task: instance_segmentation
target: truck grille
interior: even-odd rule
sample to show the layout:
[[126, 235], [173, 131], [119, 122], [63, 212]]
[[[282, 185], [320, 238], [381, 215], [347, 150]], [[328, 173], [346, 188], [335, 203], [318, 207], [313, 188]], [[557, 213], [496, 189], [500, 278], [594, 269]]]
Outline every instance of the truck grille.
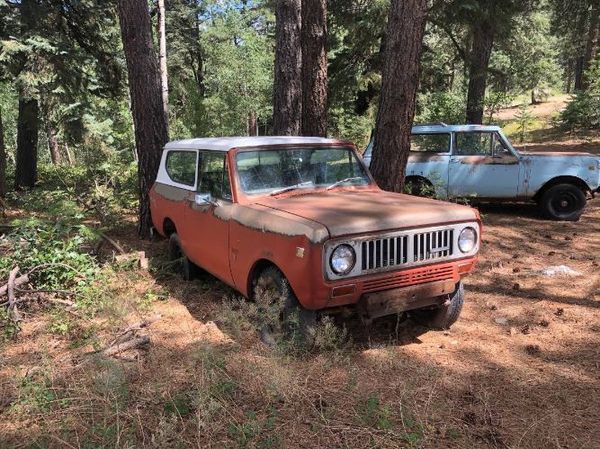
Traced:
[[407, 263], [408, 247], [408, 236], [403, 236], [375, 239], [362, 242], [362, 270], [365, 271], [401, 265]]
[[[361, 268], [363, 272], [366, 271], [376, 270], [403, 265], [409, 262], [409, 235], [382, 238], [363, 241], [361, 244], [362, 264]], [[445, 258], [452, 256], [453, 228], [413, 234], [410, 238], [412, 239], [411, 262], [420, 262]]]
[[[324, 264], [329, 279], [339, 279], [390, 271], [396, 271], [414, 267], [441, 263], [475, 255], [479, 248], [479, 243], [468, 253], [461, 252], [458, 248], [458, 238], [461, 231], [467, 227], [478, 229], [480, 225], [476, 222], [467, 222], [440, 226], [404, 230], [382, 234], [355, 238], [332, 240], [326, 244], [324, 254]], [[343, 275], [334, 274], [330, 265], [330, 258], [335, 248], [341, 244], [350, 245], [356, 253], [357, 263], [350, 272]]]
[[413, 237], [414, 261], [426, 261], [449, 257], [453, 255], [453, 229], [443, 229], [445, 230], [440, 230], [415, 234]]

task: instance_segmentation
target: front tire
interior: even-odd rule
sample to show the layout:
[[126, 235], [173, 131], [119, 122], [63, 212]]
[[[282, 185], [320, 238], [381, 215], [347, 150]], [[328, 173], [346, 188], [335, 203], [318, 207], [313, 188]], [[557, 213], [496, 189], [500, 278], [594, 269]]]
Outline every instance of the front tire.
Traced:
[[462, 310], [464, 302], [464, 287], [461, 281], [459, 282], [455, 291], [447, 297], [445, 303], [433, 309], [422, 309], [413, 311], [411, 315], [417, 322], [434, 330], [448, 330], [458, 319]]
[[578, 221], [586, 205], [586, 195], [580, 188], [572, 184], [566, 183], [562, 183], [551, 187], [544, 192], [540, 200], [540, 207], [545, 216], [554, 220], [573, 221]]
[[283, 340], [304, 346], [312, 344], [316, 330], [316, 312], [304, 308], [299, 302], [282, 272], [274, 266], [266, 267], [260, 274], [253, 285], [253, 298], [258, 306], [262, 340], [268, 345], [273, 346]]

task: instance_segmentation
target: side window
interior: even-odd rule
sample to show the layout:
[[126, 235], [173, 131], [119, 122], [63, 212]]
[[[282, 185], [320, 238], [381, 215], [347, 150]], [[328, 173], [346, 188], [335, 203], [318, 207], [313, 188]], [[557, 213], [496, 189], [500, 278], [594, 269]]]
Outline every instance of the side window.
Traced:
[[410, 152], [421, 152], [444, 153], [449, 152], [450, 146], [450, 134], [440, 133], [442, 134], [413, 134], [411, 137], [411, 145]]
[[489, 132], [461, 132], [455, 134], [455, 155], [469, 155], [492, 156], [493, 133]]
[[196, 181], [197, 153], [196, 151], [169, 151], [166, 160], [166, 170], [169, 177], [175, 182], [193, 187]]
[[512, 154], [500, 137], [499, 133], [494, 133], [494, 156], [511, 156]]
[[228, 165], [226, 153], [212, 152], [204, 152], [202, 156], [198, 191], [202, 193], [210, 193], [214, 198], [218, 199], [231, 200], [231, 188], [228, 170]]

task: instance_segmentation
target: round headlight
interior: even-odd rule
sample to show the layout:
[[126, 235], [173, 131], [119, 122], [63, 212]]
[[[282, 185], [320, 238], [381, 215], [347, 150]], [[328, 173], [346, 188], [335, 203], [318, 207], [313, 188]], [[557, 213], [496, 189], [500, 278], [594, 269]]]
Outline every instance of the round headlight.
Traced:
[[459, 248], [463, 253], [467, 253], [472, 251], [476, 245], [477, 241], [477, 234], [476, 230], [471, 227], [466, 227], [468, 228], [463, 229], [459, 235], [458, 244]]
[[334, 273], [340, 275], [344, 275], [349, 273], [353, 268], [355, 264], [356, 258], [354, 249], [349, 245], [344, 244], [337, 246], [331, 254], [330, 259], [330, 266]]

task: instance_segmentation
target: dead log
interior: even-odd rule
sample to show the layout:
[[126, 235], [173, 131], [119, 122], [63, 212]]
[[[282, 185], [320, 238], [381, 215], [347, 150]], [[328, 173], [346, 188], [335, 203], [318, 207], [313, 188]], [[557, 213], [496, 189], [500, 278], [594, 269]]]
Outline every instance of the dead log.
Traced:
[[[116, 241], [102, 232], [98, 232], [99, 235], [102, 239], [101, 243], [104, 241], [108, 243], [121, 255], [126, 253], [126, 252], [120, 244]], [[100, 243], [96, 248], [96, 252], [98, 252], [101, 246], [102, 245]]]
[[[28, 282], [29, 282], [29, 274], [25, 274], [15, 278], [14, 283], [14, 287], [16, 288]], [[7, 284], [0, 287], [0, 297], [6, 295], [6, 294], [8, 290], [8, 284]]]
[[20, 322], [20, 317], [16, 303], [15, 288], [15, 280], [19, 270], [18, 266], [11, 270], [9, 275], [7, 287], [8, 301], [8, 311], [9, 315], [14, 322]]
[[142, 348], [146, 346], [150, 343], [150, 338], [146, 335], [141, 336], [137, 336], [123, 342], [112, 345], [103, 350], [102, 354], [106, 356], [113, 356], [132, 349], [138, 349]]

